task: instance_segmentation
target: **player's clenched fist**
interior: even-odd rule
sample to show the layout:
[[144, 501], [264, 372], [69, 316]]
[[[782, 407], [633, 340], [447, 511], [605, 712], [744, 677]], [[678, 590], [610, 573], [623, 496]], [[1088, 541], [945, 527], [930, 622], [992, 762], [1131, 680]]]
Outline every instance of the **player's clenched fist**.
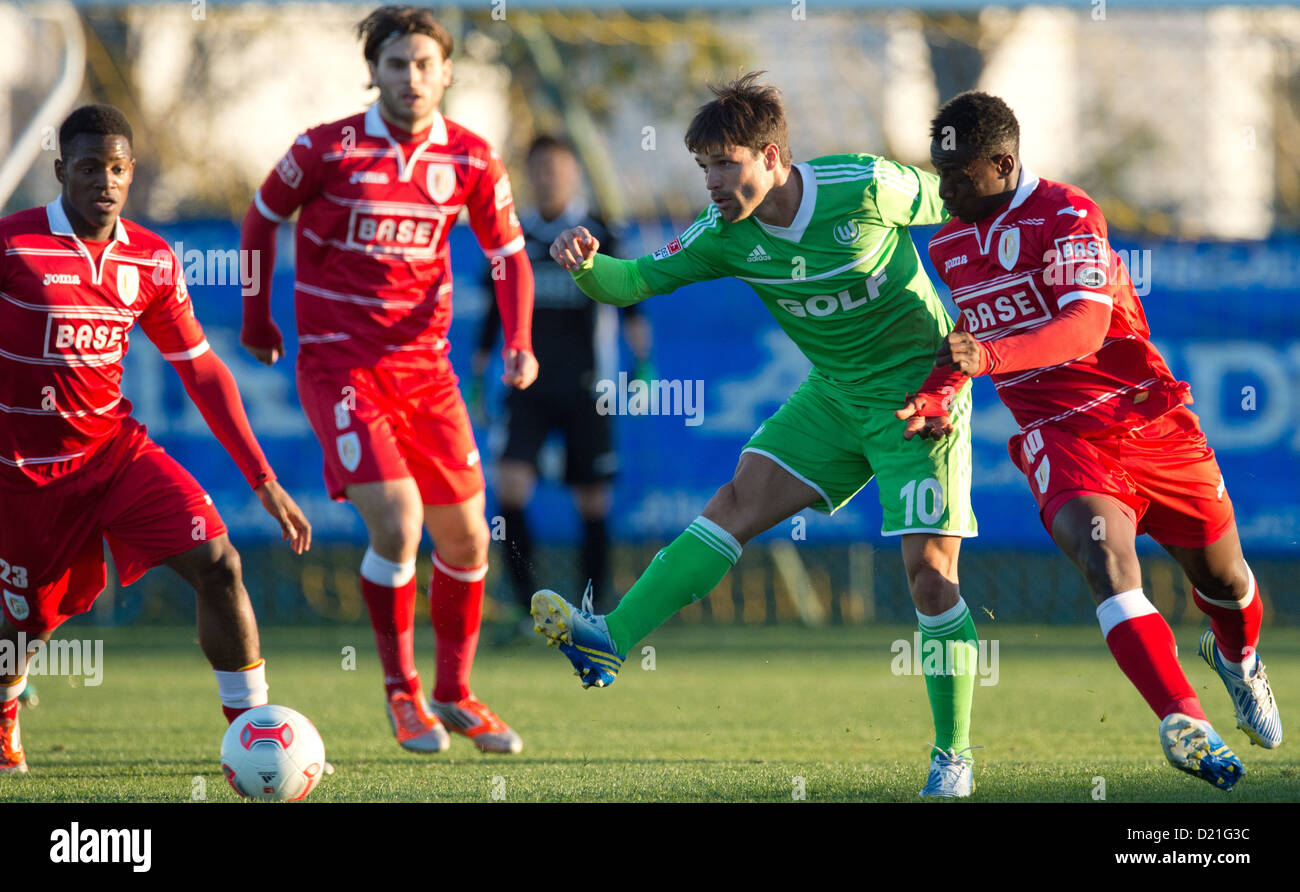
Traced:
[[570, 271], [575, 270], [597, 253], [600, 243], [585, 227], [577, 226], [564, 231], [555, 239], [550, 249], [550, 256], [565, 269]]
[[502, 351], [505, 369], [501, 379], [503, 383], [510, 387], [521, 390], [528, 388], [537, 378], [539, 370], [539, 364], [532, 352], [509, 349]]
[[935, 368], [951, 368], [972, 377], [986, 374], [989, 364], [987, 353], [978, 340], [969, 332], [954, 330], [947, 335], [937, 351], [934, 364]]

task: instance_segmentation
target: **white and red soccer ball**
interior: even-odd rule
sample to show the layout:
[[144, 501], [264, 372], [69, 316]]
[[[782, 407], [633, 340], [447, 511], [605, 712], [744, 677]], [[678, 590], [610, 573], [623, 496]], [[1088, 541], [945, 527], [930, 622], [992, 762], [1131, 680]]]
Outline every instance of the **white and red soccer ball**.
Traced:
[[302, 799], [310, 793], [326, 770], [324, 743], [314, 725], [303, 715], [284, 706], [265, 705], [245, 711], [231, 723], [224, 736], [221, 750], [222, 770], [229, 783], [240, 796], [255, 799], [293, 801]]

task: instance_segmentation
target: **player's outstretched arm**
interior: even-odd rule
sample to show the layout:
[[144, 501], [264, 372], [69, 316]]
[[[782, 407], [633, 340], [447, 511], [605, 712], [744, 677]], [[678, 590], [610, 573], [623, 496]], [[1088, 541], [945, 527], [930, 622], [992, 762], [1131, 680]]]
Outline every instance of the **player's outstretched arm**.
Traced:
[[257, 271], [252, 283], [243, 290], [243, 313], [240, 342], [258, 361], [265, 365], [272, 365], [284, 355], [282, 334], [272, 317], [270, 309], [271, 289], [270, 285], [275, 261], [276, 234], [279, 224], [265, 217], [254, 204], [249, 207], [241, 227], [241, 254], [259, 261], [250, 267]]
[[579, 226], [565, 231], [553, 242], [550, 252], [552, 258], [572, 274], [575, 282], [585, 294], [596, 301], [617, 306], [628, 306], [646, 299], [655, 293], [642, 277], [635, 260], [622, 260], [598, 253], [599, 241], [584, 227]]
[[253, 434], [234, 378], [227, 367], [213, 351], [206, 350], [194, 358], [172, 360], [172, 364], [180, 377], [190, 398], [199, 409], [210, 429], [237, 464], [268, 512], [281, 526], [283, 538], [289, 541], [294, 552], [300, 554], [310, 547], [311, 527], [301, 510], [276, 481], [274, 473]]

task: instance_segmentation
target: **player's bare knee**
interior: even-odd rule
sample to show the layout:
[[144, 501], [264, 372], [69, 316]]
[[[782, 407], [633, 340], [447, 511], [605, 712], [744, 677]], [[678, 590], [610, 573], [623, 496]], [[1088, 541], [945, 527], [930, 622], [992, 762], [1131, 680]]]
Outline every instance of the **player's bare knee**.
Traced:
[[924, 562], [909, 573], [909, 586], [915, 606], [924, 614], [935, 615], [955, 605], [958, 597], [958, 585], [945, 576], [939, 568]]
[[741, 496], [732, 480], [720, 487], [704, 508], [702, 515], [726, 530], [743, 546], [758, 532], [751, 530], [746, 522], [745, 511]]
[[225, 547], [220, 548], [213, 553], [208, 561], [198, 568], [195, 577], [195, 589], [201, 595], [224, 595], [237, 590], [241, 584], [242, 566], [240, 557], [236, 549], [227, 543]]
[[370, 547], [380, 556], [395, 562], [403, 563], [413, 558], [418, 551], [422, 533], [421, 521], [418, 515], [407, 517], [397, 514], [377, 520], [369, 526], [370, 540]]
[[1131, 549], [1118, 547], [1107, 541], [1089, 541], [1082, 543], [1075, 559], [1099, 602], [1117, 593], [1140, 586], [1140, 569], [1137, 565], [1136, 554]]
[[490, 538], [486, 525], [476, 525], [452, 535], [443, 535], [435, 547], [440, 558], [455, 567], [464, 568], [479, 568], [487, 561]]
[[1196, 589], [1211, 600], [1244, 601], [1252, 591], [1249, 571], [1244, 560], [1223, 568], [1208, 568], [1192, 581]]

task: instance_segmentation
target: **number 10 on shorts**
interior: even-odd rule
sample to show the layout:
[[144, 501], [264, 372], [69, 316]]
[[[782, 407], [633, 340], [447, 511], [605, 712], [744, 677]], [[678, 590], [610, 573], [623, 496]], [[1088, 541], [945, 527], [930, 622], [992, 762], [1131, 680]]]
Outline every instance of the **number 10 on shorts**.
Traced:
[[944, 499], [942, 487], [935, 478], [927, 478], [921, 481], [911, 480], [900, 489], [900, 498], [904, 501], [905, 517], [904, 523], [907, 527], [913, 525], [914, 508], [917, 519], [922, 523], [932, 525], [938, 523], [944, 511]]

